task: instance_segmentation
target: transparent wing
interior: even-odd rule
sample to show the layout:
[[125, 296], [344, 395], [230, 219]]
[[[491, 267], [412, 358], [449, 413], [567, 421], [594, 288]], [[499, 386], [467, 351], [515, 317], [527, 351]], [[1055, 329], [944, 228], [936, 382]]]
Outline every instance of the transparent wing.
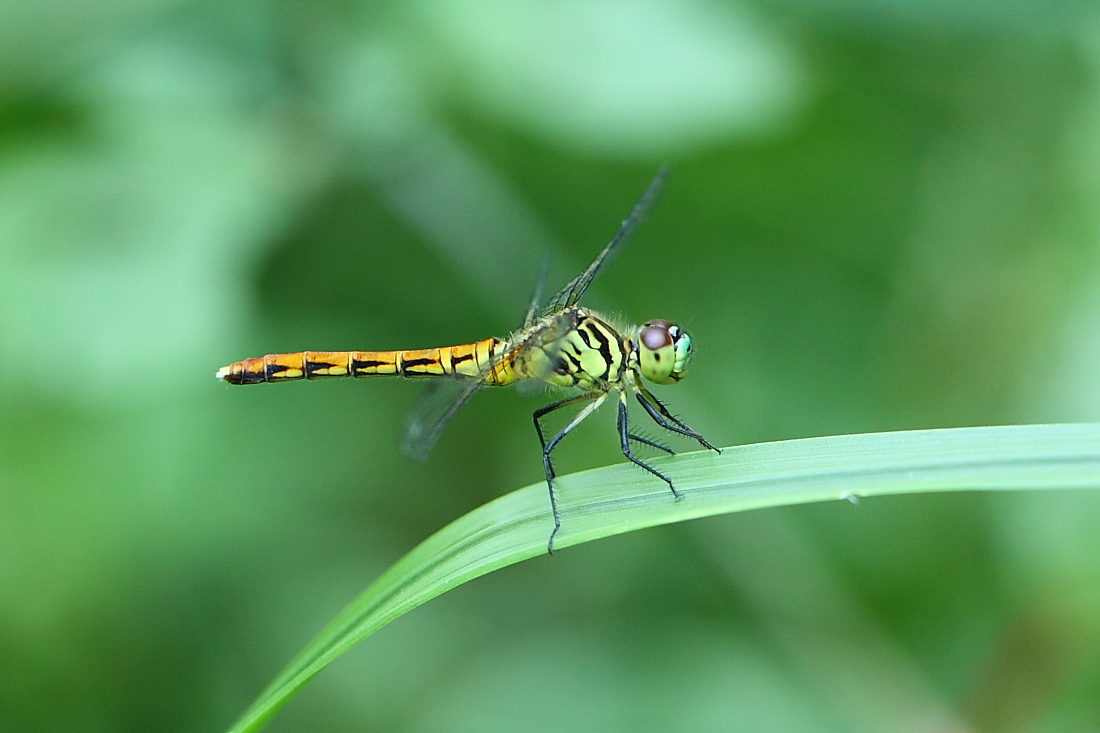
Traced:
[[534, 321], [539, 312], [538, 308], [540, 303], [544, 286], [548, 276], [550, 263], [550, 254], [548, 251], [544, 256], [541, 264], [536, 286], [523, 323], [524, 328], [529, 327]]
[[533, 394], [547, 387], [547, 382], [560, 359], [564, 336], [577, 327], [578, 317], [577, 311], [568, 311], [545, 317], [534, 327], [527, 330], [521, 337], [522, 343], [514, 353], [521, 356], [531, 351], [540, 350], [545, 358], [526, 358], [523, 368], [527, 378], [516, 385], [520, 394]]
[[464, 381], [448, 379], [439, 379], [428, 384], [421, 393], [418, 402], [409, 415], [401, 448], [405, 455], [418, 462], [423, 462], [446, 426], [455, 413], [483, 386], [480, 381]]
[[[421, 393], [417, 403], [407, 418], [401, 449], [408, 457], [422, 463], [446, 426], [455, 413], [482, 387], [481, 380], [457, 380], [441, 379], [429, 383]], [[524, 330], [530, 328], [536, 317], [543, 288], [549, 271], [550, 256], [548, 252], [543, 259], [531, 302], [527, 310], [523, 325]]]
[[544, 316], [553, 314], [578, 303], [586, 290], [603, 265], [625, 245], [639, 225], [643, 222], [659, 193], [668, 172], [668, 166], [664, 165], [659, 171], [610, 242], [587, 268], [553, 297], [541, 311]]
[[[527, 312], [522, 330], [513, 336], [513, 346], [478, 379], [466, 380], [439, 379], [428, 384], [406, 422], [405, 434], [401, 447], [403, 452], [413, 460], [424, 461], [450, 419], [483, 385], [484, 375], [500, 361], [521, 356], [525, 349], [542, 348], [556, 341], [576, 325], [567, 318], [550, 319], [536, 325], [537, 306], [548, 270], [549, 260], [548, 256], [543, 262], [534, 296]], [[540, 314], [543, 318], [559, 313], [578, 302], [600, 269], [629, 239], [639, 224], [643, 222], [658, 195], [668, 171], [667, 165], [662, 167], [625, 220], [617, 233], [586, 270], [551, 298]]]
[[[502, 363], [517, 359], [523, 360], [527, 350], [548, 347], [575, 326], [576, 315], [571, 318], [563, 316], [558, 318], [548, 319], [520, 330], [511, 337], [509, 347], [476, 378], [459, 380], [441, 378], [428, 383], [407, 419], [405, 433], [401, 446], [402, 451], [410, 458], [419, 462], [424, 461], [450, 419], [477, 391], [485, 386], [485, 379], [494, 368]], [[517, 385], [522, 391], [527, 381], [538, 383], [538, 374], [531, 373], [528, 366], [528, 374]]]

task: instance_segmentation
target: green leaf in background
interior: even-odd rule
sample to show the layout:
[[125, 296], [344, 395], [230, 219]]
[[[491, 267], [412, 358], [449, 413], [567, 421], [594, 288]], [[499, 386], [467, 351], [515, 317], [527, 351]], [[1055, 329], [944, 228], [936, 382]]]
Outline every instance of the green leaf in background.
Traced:
[[[556, 541], [557, 549], [652, 526], [734, 512], [804, 503], [939, 491], [1100, 488], [1100, 424], [964, 428], [825, 437], [725, 448], [721, 455], [701, 451], [655, 460], [674, 480], [684, 499], [676, 501], [626, 463], [558, 478], [563, 525]], [[544, 484], [539, 483], [511, 493], [472, 511], [434, 534], [397, 562], [336, 617], [271, 684], [233, 727], [232, 733], [258, 731], [287, 700], [330, 662], [394, 619], [454, 587], [498, 569], [543, 554], [551, 522]]]

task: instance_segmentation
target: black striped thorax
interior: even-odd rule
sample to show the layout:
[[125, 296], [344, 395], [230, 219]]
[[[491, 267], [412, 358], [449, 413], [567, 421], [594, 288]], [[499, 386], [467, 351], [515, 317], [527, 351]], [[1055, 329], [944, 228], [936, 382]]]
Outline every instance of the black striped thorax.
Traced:
[[607, 391], [621, 382], [627, 365], [630, 348], [617, 329], [599, 316], [583, 308], [575, 307], [554, 315], [555, 322], [547, 330], [562, 332], [543, 343], [541, 350], [549, 361], [550, 368], [538, 376], [544, 381], [557, 386], [574, 387], [589, 391]]

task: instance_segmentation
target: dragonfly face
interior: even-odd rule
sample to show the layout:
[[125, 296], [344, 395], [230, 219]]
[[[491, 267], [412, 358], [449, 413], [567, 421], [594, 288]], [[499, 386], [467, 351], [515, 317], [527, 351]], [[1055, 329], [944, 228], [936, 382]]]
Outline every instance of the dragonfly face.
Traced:
[[649, 321], [639, 329], [637, 340], [639, 370], [645, 379], [656, 384], [672, 384], [682, 380], [692, 357], [692, 344], [690, 336], [678, 326], [662, 319], [655, 319]]
[[[395, 351], [302, 352], [249, 358], [220, 368], [215, 376], [235, 385], [335, 377], [398, 376], [433, 380], [408, 422], [402, 449], [411, 457], [422, 461], [451, 417], [477, 390], [535, 380], [569, 390], [574, 394], [535, 411], [533, 419], [540, 442], [554, 525], [547, 548], [552, 551], [554, 538], [561, 525], [553, 486], [554, 472], [549, 456], [560, 441], [612, 395], [617, 402], [618, 430], [622, 453], [627, 459], [665, 482], [676, 498], [681, 497], [669, 477], [633, 455], [632, 446], [640, 444], [673, 454], [672, 448], [632, 432], [627, 415], [628, 398], [632, 393], [645, 411], [661, 428], [693, 439], [709, 449], [718, 450], [672, 414], [642, 383], [643, 379], [660, 385], [676, 383], [683, 378], [692, 358], [692, 339], [680, 327], [665, 320], [652, 320], [639, 327], [617, 330], [605, 319], [578, 304], [600, 269], [625, 243], [655, 199], [666, 172], [661, 170], [610, 242], [587, 268], [539, 309], [538, 290], [521, 328], [506, 339], [490, 338], [478, 342], [438, 348]], [[573, 406], [583, 406], [555, 435], [543, 433], [542, 418], [553, 411]]]

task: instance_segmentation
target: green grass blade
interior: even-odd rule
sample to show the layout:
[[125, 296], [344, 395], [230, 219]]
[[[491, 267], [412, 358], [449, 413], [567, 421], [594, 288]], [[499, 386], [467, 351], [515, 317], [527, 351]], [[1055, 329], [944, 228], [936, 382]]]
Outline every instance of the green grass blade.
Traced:
[[[555, 549], [656, 525], [751, 509], [849, 498], [940, 491], [1030, 489], [1100, 488], [1100, 424], [964, 428], [826, 437], [727, 448], [720, 454], [699, 452], [655, 459], [652, 463], [673, 478], [684, 499], [675, 502], [665, 486], [627, 463], [561, 477], [557, 482], [563, 524]], [[541, 483], [510, 493], [463, 516], [424, 541], [384, 573], [334, 619], [267, 688], [230, 730], [240, 733], [259, 730], [286, 700], [334, 659], [384, 625], [422, 603], [473, 578], [546, 552], [546, 544], [552, 525], [545, 485]]]

